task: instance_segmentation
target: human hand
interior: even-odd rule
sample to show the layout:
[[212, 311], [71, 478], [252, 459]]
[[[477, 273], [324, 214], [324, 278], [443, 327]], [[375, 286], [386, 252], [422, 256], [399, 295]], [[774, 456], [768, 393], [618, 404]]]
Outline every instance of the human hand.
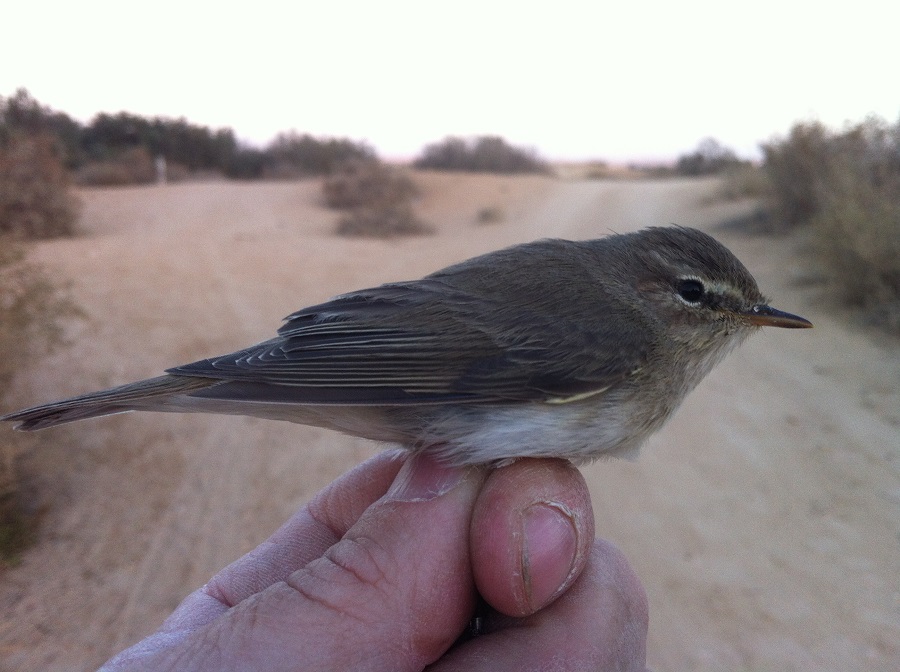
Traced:
[[[594, 540], [593, 518], [586, 485], [579, 472], [566, 461], [522, 459], [498, 470], [445, 468], [427, 456], [394, 452], [378, 455], [331, 483], [259, 547], [217, 574], [209, 583], [186, 598], [158, 632], [110, 660], [102, 670], [423, 670], [441, 671], [462, 670], [644, 670], [648, 609], [643, 589], [622, 555], [608, 543]], [[482, 635], [455, 644], [471, 619], [479, 592], [489, 607]]]

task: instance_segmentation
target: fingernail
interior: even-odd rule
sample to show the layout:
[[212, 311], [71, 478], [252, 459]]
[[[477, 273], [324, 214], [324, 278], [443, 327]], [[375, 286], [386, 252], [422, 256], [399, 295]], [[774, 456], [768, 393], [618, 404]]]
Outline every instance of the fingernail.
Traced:
[[554, 502], [542, 502], [531, 506], [523, 513], [523, 525], [524, 539], [522, 551], [522, 569], [527, 601], [530, 609], [535, 611], [545, 606], [561, 592], [573, 570], [578, 537], [572, 512], [564, 505]]
[[419, 453], [409, 457], [397, 475], [393, 483], [386, 494], [385, 499], [391, 501], [429, 501], [446, 493], [455, 487], [462, 479], [466, 472], [465, 468], [448, 466], [441, 463], [427, 453]]

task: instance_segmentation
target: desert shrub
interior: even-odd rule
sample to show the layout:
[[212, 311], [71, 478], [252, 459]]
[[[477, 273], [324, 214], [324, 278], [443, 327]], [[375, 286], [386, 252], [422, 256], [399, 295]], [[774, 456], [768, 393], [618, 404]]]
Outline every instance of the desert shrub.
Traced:
[[414, 168], [441, 170], [485, 172], [509, 174], [518, 173], [550, 173], [549, 166], [534, 151], [513, 146], [499, 136], [482, 136], [470, 139], [466, 139], [450, 136], [440, 142], [426, 146], [421, 156], [414, 161]]
[[831, 164], [835, 149], [832, 140], [832, 135], [825, 126], [817, 122], [795, 124], [785, 140], [776, 140], [762, 145], [764, 156], [764, 168], [772, 187], [772, 203], [773, 215], [786, 226], [807, 223], [821, 210], [828, 187]]
[[694, 152], [679, 157], [676, 163], [675, 172], [680, 175], [696, 177], [719, 174], [723, 173], [725, 170], [750, 163], [739, 159], [733, 150], [722, 145], [716, 140], [712, 138], [702, 139]]
[[835, 293], [850, 304], [864, 308], [881, 322], [900, 331], [900, 122], [892, 126], [881, 120], [873, 118], [836, 133], [817, 122], [796, 124], [784, 140], [775, 140], [763, 146], [766, 172], [772, 188], [770, 219], [786, 228], [807, 225], [815, 249], [833, 282]]
[[833, 189], [827, 196], [822, 208], [811, 221], [815, 249], [829, 272], [833, 288], [846, 303], [866, 310], [882, 325], [900, 333], [900, 171], [888, 184], [879, 184], [862, 178], [846, 165], [842, 171], [834, 167], [830, 182]]
[[377, 204], [377, 205], [354, 208], [339, 220], [336, 231], [338, 235], [356, 237], [387, 238], [415, 235], [428, 235], [434, 233], [434, 229], [428, 224], [416, 216], [409, 204]]
[[329, 207], [351, 211], [339, 220], [336, 233], [346, 236], [364, 236], [382, 238], [433, 233], [433, 229], [413, 213], [412, 200], [419, 192], [410, 177], [403, 171], [375, 160], [353, 160], [346, 163], [336, 172], [324, 180], [322, 189], [325, 202]]
[[[20, 240], [7, 235], [0, 237], [0, 353], [0, 390], [6, 392], [15, 374], [33, 360], [34, 351], [45, 352], [60, 343], [62, 338], [61, 320], [80, 313], [68, 297], [53, 285], [41, 269], [24, 261], [24, 247]], [[33, 535], [34, 518], [26, 512], [20, 499], [16, 460], [20, 450], [6, 430], [0, 439], [0, 565], [14, 562], [23, 547], [29, 543]], [[3, 399], [8, 405], [11, 400]]]
[[78, 184], [88, 186], [115, 186], [149, 184], [156, 182], [156, 171], [154, 159], [145, 147], [134, 147], [122, 151], [114, 157], [107, 160], [90, 162], [80, 167], [75, 173], [75, 179]]
[[417, 195], [417, 189], [409, 176], [401, 170], [375, 160], [352, 160], [345, 163], [325, 180], [322, 188], [325, 202], [329, 207], [337, 209], [379, 205], [390, 205], [407, 202]]
[[70, 193], [70, 180], [58, 154], [55, 140], [49, 135], [24, 136], [15, 134], [0, 144], [0, 235], [6, 234], [24, 238], [46, 238], [73, 234], [77, 217], [78, 202]]

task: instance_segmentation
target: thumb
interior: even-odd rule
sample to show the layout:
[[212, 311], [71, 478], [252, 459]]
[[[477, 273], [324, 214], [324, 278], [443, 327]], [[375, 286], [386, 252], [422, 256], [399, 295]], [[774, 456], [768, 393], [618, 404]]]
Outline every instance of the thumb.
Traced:
[[[469, 528], [473, 506], [485, 476], [483, 469], [445, 467], [425, 454], [409, 457], [385, 496], [370, 506], [340, 540], [319, 557], [281, 581], [243, 601], [184, 640], [193, 660], [216, 661], [216, 669], [269, 669], [420, 670], [441, 656], [464, 628], [474, 607], [475, 593], [469, 558]], [[170, 650], [184, 670], [184, 651]]]

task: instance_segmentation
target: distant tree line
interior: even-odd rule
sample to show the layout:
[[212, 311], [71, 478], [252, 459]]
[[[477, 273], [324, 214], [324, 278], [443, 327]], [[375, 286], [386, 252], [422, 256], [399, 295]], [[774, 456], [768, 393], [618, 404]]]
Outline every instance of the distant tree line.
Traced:
[[[191, 123], [183, 118], [145, 117], [125, 112], [113, 114], [101, 113], [85, 124], [40, 103], [26, 89], [19, 89], [11, 97], [0, 97], [0, 148], [15, 139], [47, 136], [53, 139], [61, 161], [81, 183], [120, 184], [151, 181], [155, 178], [154, 159], [162, 156], [173, 173], [214, 173], [238, 179], [285, 178], [332, 174], [348, 162], [379, 161], [374, 149], [365, 144], [344, 138], [318, 137], [293, 131], [282, 133], [262, 149], [240, 143], [231, 128], [214, 129]], [[532, 150], [512, 146], [499, 136], [451, 137], [427, 146], [413, 164], [416, 168], [502, 173], [549, 173], [551, 168]]]
[[231, 128], [214, 129], [179, 119], [159, 117], [148, 118], [124, 112], [114, 114], [100, 113], [85, 125], [40, 103], [23, 88], [8, 97], [0, 97], [0, 143], [6, 145], [17, 137], [49, 136], [55, 139], [60, 157], [66, 167], [76, 172], [88, 165], [151, 157], [159, 156], [189, 172], [215, 172], [229, 177], [246, 179], [328, 174], [347, 160], [376, 160], [375, 151], [365, 144], [342, 138], [320, 138], [294, 132], [282, 133], [262, 150], [239, 143]]
[[482, 136], [468, 139], [453, 136], [449, 136], [442, 141], [426, 146], [421, 156], [414, 161], [414, 167], [425, 169], [501, 173], [511, 174], [518, 173], [550, 173], [549, 165], [533, 151], [513, 146], [498, 136]]

